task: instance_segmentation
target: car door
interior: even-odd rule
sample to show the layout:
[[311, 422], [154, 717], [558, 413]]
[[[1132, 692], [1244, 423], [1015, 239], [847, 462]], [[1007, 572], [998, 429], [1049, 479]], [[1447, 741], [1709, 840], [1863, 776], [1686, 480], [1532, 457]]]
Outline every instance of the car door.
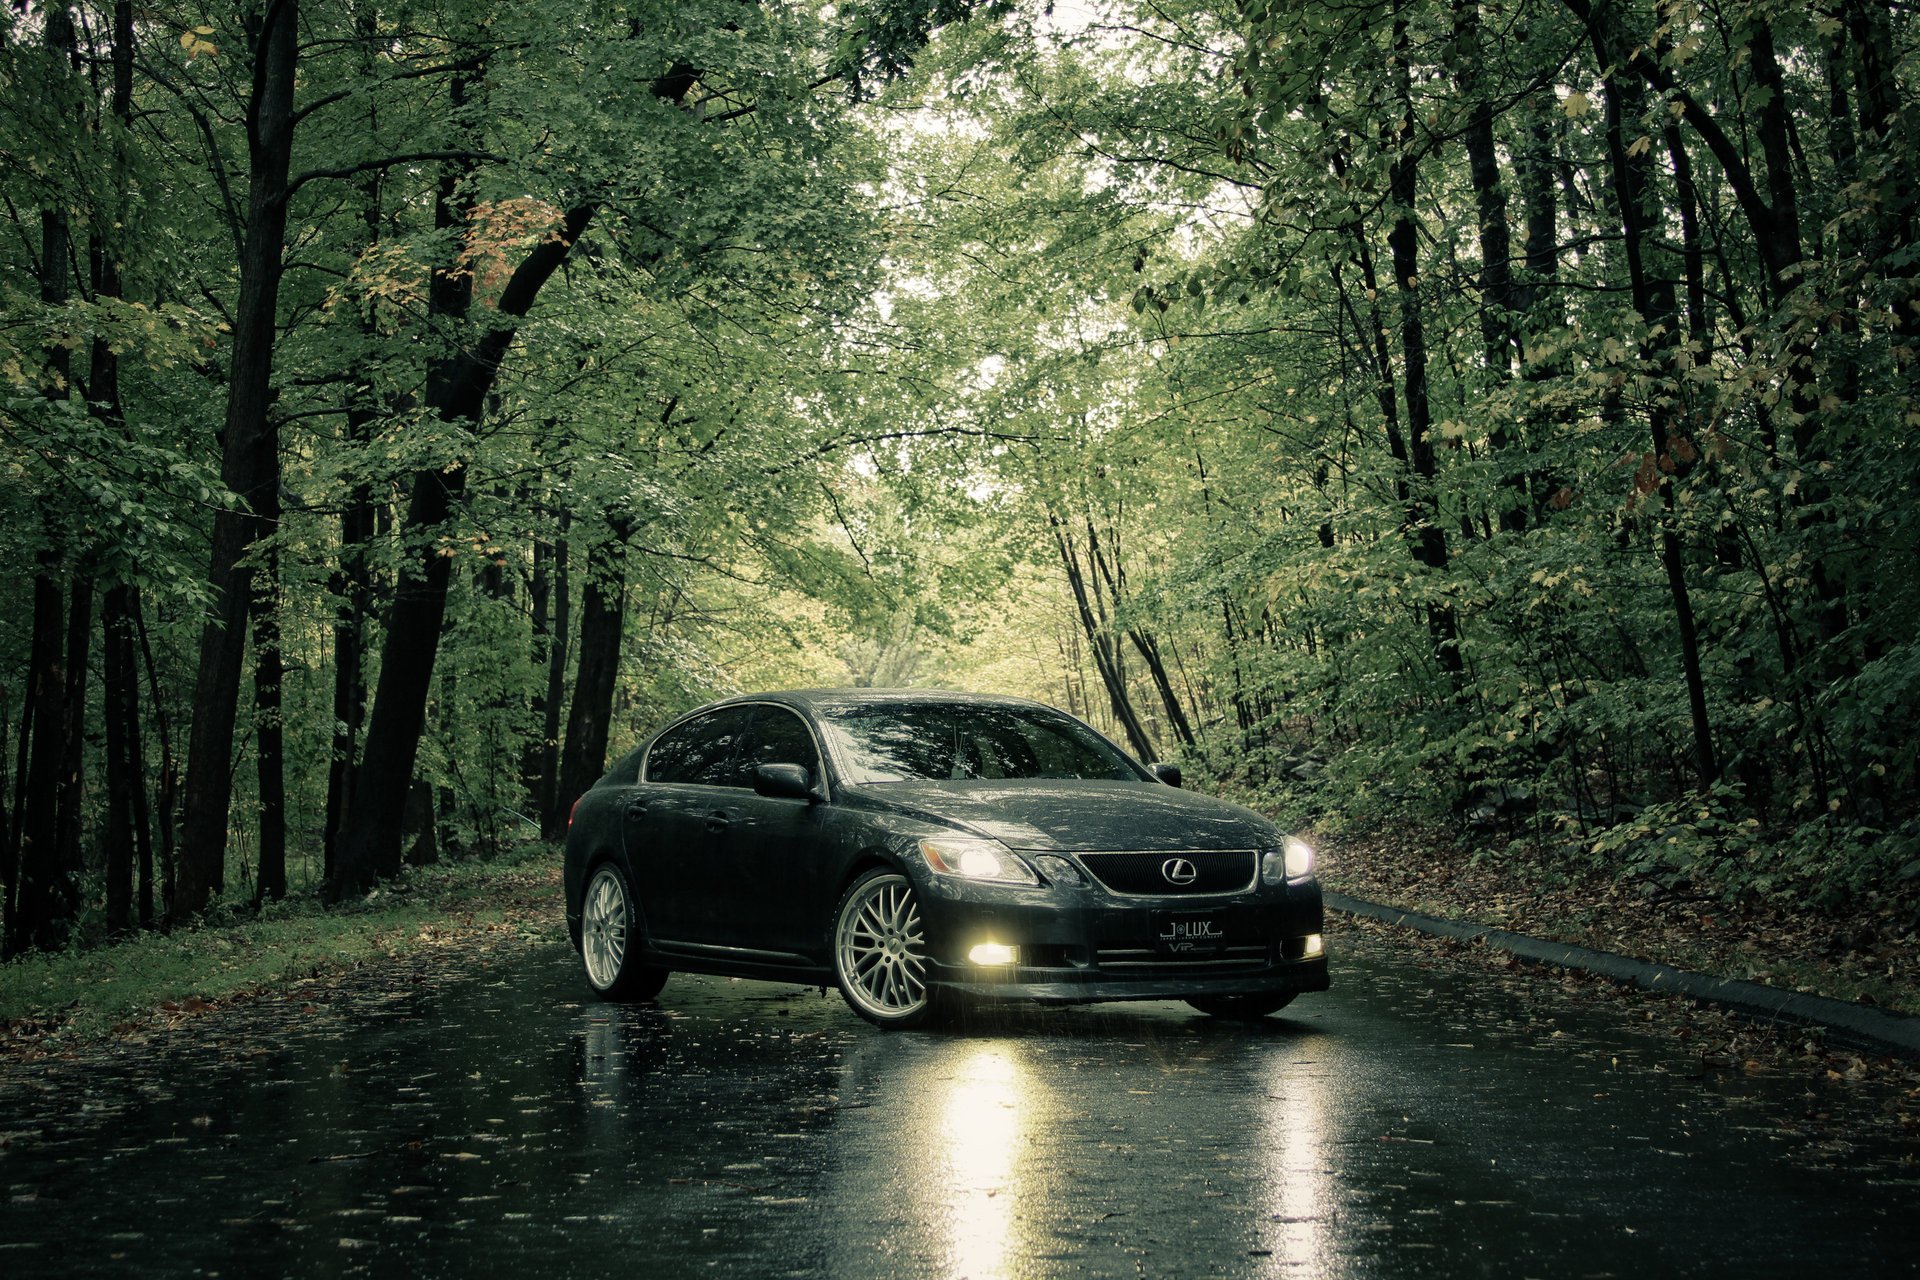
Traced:
[[[739, 945], [793, 954], [818, 955], [824, 946], [832, 903], [824, 900], [834, 886], [828, 883], [831, 838], [828, 821], [831, 806], [818, 800], [762, 796], [750, 790], [738, 800], [723, 843], [725, 865], [718, 868], [738, 915]], [[762, 704], [740, 747], [741, 768], [750, 785], [754, 767], [765, 764], [796, 764], [806, 768], [817, 785], [821, 778], [820, 752], [811, 731], [800, 715], [785, 706]]]
[[669, 728], [648, 750], [643, 785], [635, 789], [624, 817], [626, 847], [648, 933], [657, 945], [715, 943], [726, 930], [730, 914], [716, 889], [715, 865], [740, 798], [750, 795], [737, 750], [756, 708], [750, 705], [721, 708]]

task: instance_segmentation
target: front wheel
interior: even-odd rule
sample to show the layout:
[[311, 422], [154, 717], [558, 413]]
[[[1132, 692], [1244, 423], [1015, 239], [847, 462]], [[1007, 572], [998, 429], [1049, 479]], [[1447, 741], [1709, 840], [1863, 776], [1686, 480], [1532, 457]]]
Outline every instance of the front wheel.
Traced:
[[583, 897], [580, 944], [583, 964], [589, 985], [601, 999], [616, 1002], [647, 1000], [659, 994], [669, 974], [666, 969], [643, 964], [638, 956], [635, 901], [626, 876], [615, 863], [605, 861], [593, 872]]
[[1242, 1021], [1254, 1021], [1278, 1011], [1291, 1003], [1296, 993], [1289, 992], [1258, 995], [1194, 997], [1185, 1001], [1193, 1008], [1211, 1016]]
[[843, 895], [833, 917], [832, 950], [835, 975], [843, 998], [858, 1015], [882, 1027], [896, 1029], [922, 1025], [936, 1014], [937, 995], [929, 986], [929, 951], [926, 928], [912, 886], [904, 876], [885, 868], [875, 868], [856, 880]]

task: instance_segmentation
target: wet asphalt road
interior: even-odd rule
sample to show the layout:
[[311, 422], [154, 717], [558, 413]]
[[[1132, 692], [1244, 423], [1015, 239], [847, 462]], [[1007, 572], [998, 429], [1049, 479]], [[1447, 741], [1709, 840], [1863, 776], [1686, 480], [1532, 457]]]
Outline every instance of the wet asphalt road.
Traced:
[[993, 1012], [954, 1032], [883, 1034], [856, 1020], [836, 997], [773, 985], [676, 976], [657, 1005], [617, 1009], [587, 999], [565, 946], [543, 946], [449, 986], [302, 1015], [290, 1030], [264, 1012], [220, 1040], [0, 1095], [0, 1272], [10, 1276], [122, 1275], [475, 1276], [1398, 1276], [1903, 1275], [1920, 1273], [1920, 1179], [1897, 1138], [1837, 1161], [1800, 1122], [1810, 1108], [1807, 1082], [1707, 1072], [1646, 1030], [1637, 1001], [1564, 1010], [1551, 983], [1481, 984], [1469, 969], [1436, 971], [1386, 939], [1336, 935], [1334, 987], [1255, 1027], [1214, 1022], [1173, 1003]]

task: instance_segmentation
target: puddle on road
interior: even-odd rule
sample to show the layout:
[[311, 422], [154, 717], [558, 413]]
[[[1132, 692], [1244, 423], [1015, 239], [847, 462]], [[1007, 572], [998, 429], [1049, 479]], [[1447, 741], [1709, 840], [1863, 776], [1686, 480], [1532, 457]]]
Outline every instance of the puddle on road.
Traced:
[[1352, 938], [1336, 956], [1336, 987], [1252, 1028], [1204, 1019], [1176, 1004], [983, 1011], [957, 1032], [884, 1035], [812, 990], [676, 976], [657, 1005], [615, 1009], [587, 999], [565, 948], [553, 947], [448, 989], [318, 1011], [285, 1028], [265, 1014], [232, 1020], [222, 1041], [0, 1097], [0, 1265], [13, 1274], [330, 1275], [687, 1272], [828, 1276], [1269, 1275], [1387, 1276], [1779, 1273], [1805, 1266], [1848, 1274], [1908, 1274], [1914, 1178], [1897, 1136], [1830, 1169], [1800, 1125], [1809, 1104], [1798, 1082], [1687, 1076], [1687, 1061], [1605, 1008], [1574, 1011], [1414, 964], [1384, 941]]

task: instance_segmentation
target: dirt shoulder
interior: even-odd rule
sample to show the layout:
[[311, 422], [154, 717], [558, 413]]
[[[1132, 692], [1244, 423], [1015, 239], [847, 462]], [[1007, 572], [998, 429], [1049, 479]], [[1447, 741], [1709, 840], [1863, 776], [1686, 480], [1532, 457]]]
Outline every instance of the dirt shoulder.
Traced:
[[1328, 888], [1371, 902], [1461, 922], [1484, 925], [1725, 978], [1740, 979], [1904, 1013], [1920, 1014], [1920, 916], [1889, 905], [1860, 905], [1842, 918], [1811, 908], [1796, 910], [1780, 904], [1729, 904], [1716, 898], [1663, 895], [1595, 874], [1570, 874], [1467, 856], [1442, 838], [1372, 835], [1325, 838], [1320, 847], [1322, 881]]

